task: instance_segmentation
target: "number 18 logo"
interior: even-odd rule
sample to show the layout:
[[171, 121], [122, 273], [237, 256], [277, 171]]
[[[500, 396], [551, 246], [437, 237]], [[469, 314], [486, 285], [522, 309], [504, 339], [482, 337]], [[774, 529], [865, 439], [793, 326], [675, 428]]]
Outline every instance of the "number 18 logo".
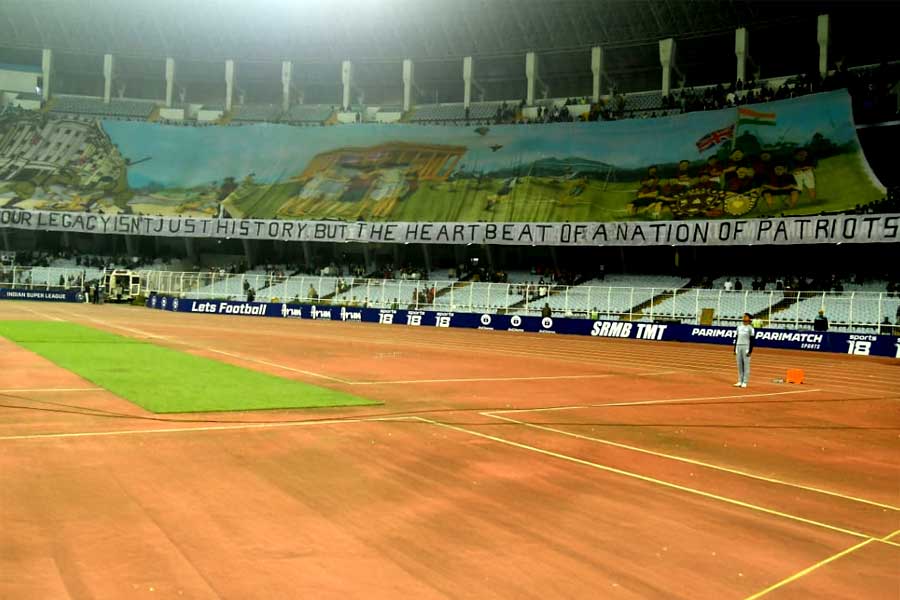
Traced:
[[[848, 341], [848, 354], [868, 356], [870, 353], [872, 343], [869, 341], [855, 340]], [[898, 346], [898, 354], [900, 354], [900, 346]]]

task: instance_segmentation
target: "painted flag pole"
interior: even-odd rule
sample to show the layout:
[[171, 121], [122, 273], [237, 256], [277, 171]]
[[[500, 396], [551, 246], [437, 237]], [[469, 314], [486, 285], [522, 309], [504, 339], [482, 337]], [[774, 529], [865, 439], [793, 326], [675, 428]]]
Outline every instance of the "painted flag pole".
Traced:
[[740, 124], [741, 123], [740, 116], [740, 109], [738, 108], [735, 113], [735, 122], [732, 140], [731, 148], [731, 152], [733, 152], [736, 146], [736, 142], [738, 135]]
[[744, 124], [748, 124], [760, 126], [776, 126], [776, 114], [772, 112], [767, 113], [743, 107], [737, 107], [736, 112], [736, 117], [734, 135], [732, 142], [732, 151], [735, 149], [740, 125]]

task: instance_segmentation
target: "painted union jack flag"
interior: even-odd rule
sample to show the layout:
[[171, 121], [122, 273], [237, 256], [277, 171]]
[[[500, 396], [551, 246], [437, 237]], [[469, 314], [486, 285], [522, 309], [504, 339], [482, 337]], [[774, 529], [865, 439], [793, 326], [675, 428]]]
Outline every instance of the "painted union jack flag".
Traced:
[[733, 138], [734, 134], [734, 125], [730, 125], [721, 129], [713, 131], [696, 141], [696, 145], [699, 151], [702, 152]]

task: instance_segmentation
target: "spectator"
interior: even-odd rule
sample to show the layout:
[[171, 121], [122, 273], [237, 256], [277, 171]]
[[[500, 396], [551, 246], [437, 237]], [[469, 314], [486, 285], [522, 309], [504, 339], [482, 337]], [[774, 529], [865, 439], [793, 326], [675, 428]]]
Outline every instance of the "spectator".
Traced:
[[743, 287], [743, 285], [740, 279], [735, 279], [734, 284], [734, 290], [737, 291], [742, 291]]
[[726, 279], [724, 283], [724, 287], [725, 291], [729, 292], [733, 290], [733, 283], [730, 279]]
[[541, 314], [542, 318], [550, 318], [552, 315], [552, 310], [550, 306], [549, 307], [549, 303], [545, 302], [545, 303], [541, 309]]
[[819, 310], [818, 315], [814, 320], [814, 331], [820, 332], [824, 332], [828, 331], [828, 320], [824, 314], [824, 310]]

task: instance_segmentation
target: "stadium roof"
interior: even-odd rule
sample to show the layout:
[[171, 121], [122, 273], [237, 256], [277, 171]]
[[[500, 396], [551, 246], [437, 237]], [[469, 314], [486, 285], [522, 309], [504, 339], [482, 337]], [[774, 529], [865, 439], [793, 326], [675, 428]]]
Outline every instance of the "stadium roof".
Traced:
[[823, 12], [878, 22], [877, 11], [893, 10], [890, 3], [789, 1], [767, 2], [692, 0], [198, 0], [6, 0], [0, 4], [0, 46], [7, 48], [52, 48], [62, 52], [91, 54], [106, 53], [136, 57], [172, 57], [196, 60], [234, 58], [252, 62], [290, 59], [310, 63], [343, 60], [392, 61], [410, 57], [420, 60], [441, 60], [468, 55], [483, 57], [519, 54], [528, 51], [557, 52], [594, 46], [621, 47], [650, 44], [667, 37], [686, 38], [729, 32], [740, 26], [750, 27], [812, 19]]

